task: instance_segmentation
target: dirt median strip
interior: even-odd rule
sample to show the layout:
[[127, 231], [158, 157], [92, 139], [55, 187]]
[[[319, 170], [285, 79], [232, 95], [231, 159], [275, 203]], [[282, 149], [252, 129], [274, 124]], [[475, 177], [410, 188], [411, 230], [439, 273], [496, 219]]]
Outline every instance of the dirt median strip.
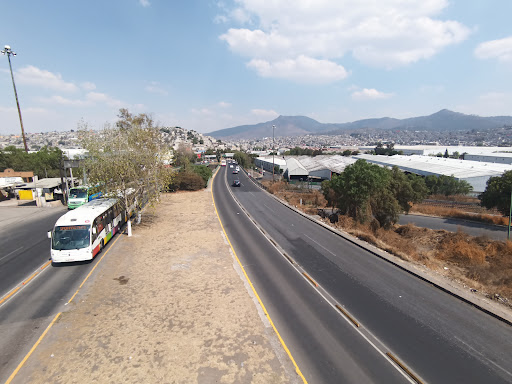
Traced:
[[68, 307], [15, 378], [12, 383], [215, 383], [281, 383], [298, 382], [293, 367], [285, 355], [272, 329], [262, 322], [254, 303], [233, 266], [234, 262], [229, 247], [222, 238], [220, 225], [213, 209], [210, 191], [202, 191], [164, 195], [155, 213], [145, 215], [143, 223], [135, 228], [133, 237], [124, 237], [102, 262], [102, 266]]

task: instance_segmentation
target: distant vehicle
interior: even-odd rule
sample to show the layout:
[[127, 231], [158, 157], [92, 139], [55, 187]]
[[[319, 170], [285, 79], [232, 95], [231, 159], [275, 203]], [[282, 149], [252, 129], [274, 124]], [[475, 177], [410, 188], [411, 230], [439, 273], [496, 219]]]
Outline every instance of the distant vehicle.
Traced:
[[239, 171], [240, 170], [239, 166], [236, 166], [236, 170]]
[[75, 187], [70, 189], [68, 195], [68, 209], [74, 209], [79, 207], [90, 201], [100, 198], [103, 194], [100, 192], [93, 193], [93, 187], [85, 186], [81, 186], [79, 187]]
[[222, 160], [221, 161], [221, 166], [226, 166], [226, 160], [224, 159]]
[[233, 187], [240, 187], [241, 185], [240, 181], [238, 180], [234, 180], [233, 185]]
[[236, 169], [234, 169], [232, 173], [234, 174], [238, 174], [239, 171]]
[[233, 168], [233, 164], [230, 164], [230, 168]]
[[51, 259], [53, 263], [70, 262], [92, 260], [102, 249], [108, 242], [120, 229], [127, 219], [127, 214], [118, 199], [113, 198], [105, 199], [101, 198], [90, 202], [76, 209], [65, 214], [58, 219], [53, 230], [48, 233], [48, 237], [51, 238]]

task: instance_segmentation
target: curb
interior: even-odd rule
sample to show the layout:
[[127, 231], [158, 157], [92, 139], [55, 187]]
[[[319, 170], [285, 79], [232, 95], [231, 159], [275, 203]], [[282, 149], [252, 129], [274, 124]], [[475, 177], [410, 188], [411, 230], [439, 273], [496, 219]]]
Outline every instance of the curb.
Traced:
[[323, 227], [353, 244], [365, 250], [371, 254], [422, 280], [428, 283], [446, 293], [505, 323], [512, 327], [512, 315], [508, 313], [500, 308], [492, 308], [497, 305], [482, 298], [469, 297], [471, 295], [464, 293], [458, 293], [453, 291], [449, 285], [439, 281], [435, 281], [430, 275], [421, 271], [416, 271], [412, 270], [408, 262], [403, 261], [389, 254], [382, 250], [352, 236], [336, 229], [299, 210], [278, 198], [261, 187], [249, 177], [254, 184], [284, 206], [297, 213], [309, 220]]

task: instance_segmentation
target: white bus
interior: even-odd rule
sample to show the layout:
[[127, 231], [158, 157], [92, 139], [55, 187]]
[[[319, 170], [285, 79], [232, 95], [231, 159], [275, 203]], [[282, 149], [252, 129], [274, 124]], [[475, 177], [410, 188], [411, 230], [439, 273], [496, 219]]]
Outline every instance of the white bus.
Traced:
[[111, 198], [107, 199], [100, 198], [89, 202], [80, 207], [65, 214], [58, 219], [53, 230], [47, 234], [51, 240], [51, 259], [53, 263], [71, 262], [88, 260], [92, 260], [101, 250], [107, 243], [120, 229], [127, 219], [126, 213], [118, 199]]

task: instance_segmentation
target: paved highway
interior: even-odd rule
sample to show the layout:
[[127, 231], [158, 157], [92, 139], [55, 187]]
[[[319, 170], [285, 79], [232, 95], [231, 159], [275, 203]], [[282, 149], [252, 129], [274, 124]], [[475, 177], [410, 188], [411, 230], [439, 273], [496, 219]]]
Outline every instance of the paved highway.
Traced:
[[[383, 352], [390, 352], [427, 383], [512, 383], [512, 358], [510, 352], [512, 341], [512, 330], [510, 326], [495, 319], [397, 268], [292, 211], [255, 186], [244, 174], [232, 175], [227, 167], [228, 173], [222, 170], [214, 185], [215, 196], [222, 219], [226, 224], [228, 234], [269, 310], [271, 316], [277, 319], [278, 326], [307, 379], [312, 383], [329, 382], [398, 382], [394, 371], [384, 367], [392, 364], [377, 353], [371, 354], [367, 337], [380, 347]], [[242, 181], [242, 187], [230, 189], [251, 216], [291, 258], [295, 260], [326, 292], [329, 298], [346, 308], [362, 325], [362, 334], [347, 326], [347, 322], [292, 268], [290, 263], [276, 252], [230, 198], [224, 178], [229, 182], [236, 176]]]
[[[225, 172], [222, 168], [213, 185], [215, 202], [224, 227], [246, 271], [255, 285], [257, 290], [273, 320], [308, 382], [313, 383], [382, 383], [385, 376], [387, 382], [400, 383], [409, 383], [406, 377], [389, 362], [385, 356], [366, 341], [354, 330], [354, 326], [333, 309], [329, 303], [321, 298], [306, 279], [304, 279], [262, 234], [254, 226], [250, 220], [234, 202], [224, 181]], [[242, 193], [248, 192], [246, 179], [243, 186], [235, 191]], [[254, 194], [259, 192], [254, 188]]]
[[[66, 310], [68, 302], [84, 279], [98, 261], [99, 257], [91, 262], [70, 263], [57, 267], [48, 266], [42, 270], [38, 269], [50, 259], [50, 241], [47, 237], [47, 231], [52, 228], [56, 221], [67, 210], [58, 208], [31, 212], [27, 211], [14, 211], [9, 214], [5, 207], [1, 209], [3, 213], [0, 225], [0, 245], [2, 252], [0, 258], [0, 300], [15, 287], [22, 287], [15, 294], [0, 304], [0, 382], [5, 382], [56, 315]], [[25, 285], [21, 285], [21, 281], [26, 281], [33, 272], [39, 270], [39, 273]], [[111, 240], [104, 251], [113, 244]], [[8, 208], [24, 210], [29, 208]]]
[[436, 230], [441, 229], [454, 232], [460, 230], [472, 236], [486, 236], [492, 239], [505, 241], [507, 237], [507, 227], [491, 225], [453, 218], [444, 218], [410, 214], [408, 215], [400, 215], [399, 224], [404, 225], [410, 223], [412, 223], [419, 227], [430, 228]]
[[50, 242], [47, 236], [47, 231], [52, 229], [57, 219], [67, 211], [66, 207], [53, 208], [19, 207], [0, 207], [0, 280], [0, 298], [2, 297], [35, 270], [49, 260], [50, 254]]

